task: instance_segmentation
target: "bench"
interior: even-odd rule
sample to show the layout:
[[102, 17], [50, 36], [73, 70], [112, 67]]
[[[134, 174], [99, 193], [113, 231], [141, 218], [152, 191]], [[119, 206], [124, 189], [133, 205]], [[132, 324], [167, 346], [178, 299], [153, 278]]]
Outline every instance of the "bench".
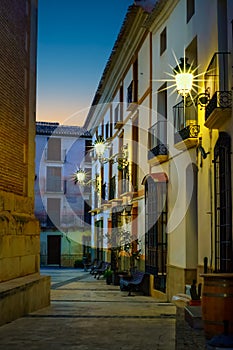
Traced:
[[110, 267], [110, 263], [106, 262], [103, 262], [100, 268], [95, 269], [94, 273], [93, 271], [94, 278], [97, 278], [99, 281], [100, 276], [103, 275], [104, 275], [105, 271]]
[[97, 269], [101, 268], [101, 267], [103, 263], [103, 261], [99, 261], [95, 260], [91, 266], [90, 269], [90, 274], [94, 274]]
[[131, 276], [126, 278], [124, 277], [120, 279], [120, 290], [123, 291], [129, 291], [128, 296], [131, 296], [131, 292], [134, 291], [140, 291], [146, 294], [144, 286], [147, 275], [143, 272], [139, 271], [134, 271], [136, 272], [132, 272]]

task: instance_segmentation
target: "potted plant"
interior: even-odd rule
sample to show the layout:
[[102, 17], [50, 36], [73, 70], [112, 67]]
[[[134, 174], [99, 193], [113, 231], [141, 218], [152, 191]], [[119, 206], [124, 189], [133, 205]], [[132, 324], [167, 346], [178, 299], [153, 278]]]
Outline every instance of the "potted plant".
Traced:
[[108, 285], [112, 283], [112, 277], [113, 271], [109, 268], [107, 268], [104, 273], [104, 277], [106, 280], [106, 284], [108, 284]]

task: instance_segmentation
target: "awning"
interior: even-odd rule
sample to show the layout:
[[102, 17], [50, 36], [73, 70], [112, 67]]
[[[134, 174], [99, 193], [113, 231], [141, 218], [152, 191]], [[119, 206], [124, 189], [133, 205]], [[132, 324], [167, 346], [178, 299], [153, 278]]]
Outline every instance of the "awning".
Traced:
[[158, 173], [154, 173], [148, 174], [144, 177], [142, 181], [142, 185], [146, 185], [145, 184], [148, 179], [149, 178], [153, 179], [156, 182], [168, 182], [168, 177], [166, 173], [164, 172], [160, 172]]

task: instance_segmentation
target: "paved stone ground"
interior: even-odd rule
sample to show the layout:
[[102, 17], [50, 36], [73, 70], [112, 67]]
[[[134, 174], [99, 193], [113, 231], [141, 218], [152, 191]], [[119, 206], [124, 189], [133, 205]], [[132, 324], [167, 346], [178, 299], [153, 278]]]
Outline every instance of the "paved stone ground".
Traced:
[[188, 325], [184, 318], [184, 308], [178, 307], [177, 306], [176, 319], [176, 349], [179, 350], [201, 350], [206, 349], [206, 342], [204, 334], [204, 331], [199, 329], [194, 329]]
[[184, 320], [183, 308], [177, 308], [171, 303], [157, 303], [155, 299], [135, 293], [135, 296], [128, 297], [126, 292], [121, 292], [118, 286], [107, 286], [104, 280], [96, 280], [88, 272], [72, 269], [46, 269], [41, 273], [51, 275], [51, 306], [30, 314], [13, 322], [0, 327], [0, 350], [40, 350], [44, 349], [55, 350], [127, 350], [181, 350], [185, 349], [194, 350], [205, 349], [205, 343], [203, 331], [197, 331], [188, 326]]

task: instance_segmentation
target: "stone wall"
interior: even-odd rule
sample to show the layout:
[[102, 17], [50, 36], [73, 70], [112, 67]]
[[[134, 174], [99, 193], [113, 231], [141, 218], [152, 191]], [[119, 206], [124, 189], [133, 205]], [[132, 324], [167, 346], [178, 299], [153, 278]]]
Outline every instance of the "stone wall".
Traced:
[[167, 292], [168, 300], [172, 300], [172, 296], [173, 296], [179, 293], [185, 293], [185, 288], [186, 284], [191, 285], [193, 280], [197, 278], [197, 270], [195, 269], [187, 269], [175, 266], [168, 266], [167, 269]]
[[39, 275], [40, 259], [40, 237], [39, 224], [34, 215], [34, 183], [35, 173], [34, 169], [35, 155], [35, 138], [36, 54], [37, 32], [37, 0], [0, 0], [0, 93], [1, 97], [0, 110], [1, 127], [0, 132], [0, 301], [0, 324], [8, 322], [29, 312], [48, 305], [50, 301], [50, 277], [43, 277]]
[[31, 198], [22, 197], [9, 192], [0, 191], [0, 282], [27, 275], [32, 273], [39, 272], [40, 236], [40, 230], [38, 221], [35, 218], [33, 211], [33, 203]]

